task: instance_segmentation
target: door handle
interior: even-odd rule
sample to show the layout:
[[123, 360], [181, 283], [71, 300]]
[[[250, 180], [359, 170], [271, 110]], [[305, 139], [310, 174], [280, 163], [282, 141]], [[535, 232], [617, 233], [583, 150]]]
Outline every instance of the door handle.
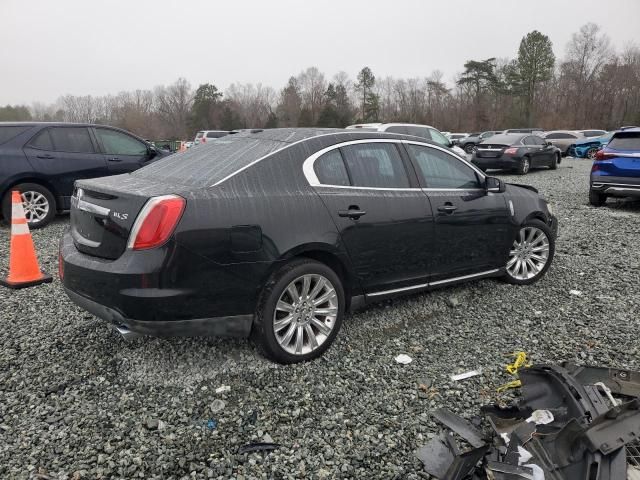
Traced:
[[37, 155], [37, 158], [42, 159], [54, 159], [55, 157], [49, 154], [40, 154], [42, 155]]
[[116, 157], [111, 157], [106, 159], [109, 161], [112, 162], [121, 162], [122, 160], [120, 158]]
[[348, 210], [339, 210], [337, 214], [341, 217], [346, 217], [357, 220], [358, 219], [362, 216], [366, 214], [366, 211], [360, 210], [359, 207], [355, 206], [350, 206]]
[[457, 210], [457, 207], [452, 204], [448, 202], [442, 206], [438, 207], [438, 211], [450, 214]]

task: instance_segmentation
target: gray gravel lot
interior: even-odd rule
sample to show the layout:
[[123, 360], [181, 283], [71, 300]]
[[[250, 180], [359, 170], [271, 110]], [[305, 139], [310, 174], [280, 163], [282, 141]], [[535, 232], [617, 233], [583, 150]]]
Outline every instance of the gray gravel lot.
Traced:
[[[279, 366], [262, 359], [247, 341], [220, 339], [140, 339], [127, 344], [103, 322], [80, 310], [66, 298], [58, 282], [20, 291], [0, 290], [0, 478], [427, 478], [413, 452], [439, 429], [428, 412], [443, 405], [471, 417], [481, 405], [510, 398], [512, 393], [496, 395], [495, 388], [510, 379], [504, 372], [508, 352], [523, 349], [537, 362], [569, 361], [640, 369], [638, 330], [640, 323], [640, 204], [610, 200], [608, 207], [596, 209], [587, 205], [589, 161], [565, 159], [557, 171], [537, 170], [524, 177], [503, 176], [510, 181], [534, 184], [550, 201], [561, 224], [555, 260], [545, 279], [530, 287], [514, 287], [492, 279], [418, 295], [375, 306], [347, 318], [335, 344], [322, 359], [302, 365]], [[57, 274], [57, 242], [69, 219], [61, 216], [51, 227], [33, 233], [42, 266], [48, 273]], [[237, 455], [237, 448], [252, 441], [272, 439], [283, 447], [267, 455], [259, 453]], [[459, 382], [450, 381], [449, 374], [482, 367], [484, 375]], [[5, 269], [8, 253], [8, 228], [0, 228], [0, 268]], [[414, 359], [409, 365], [396, 364], [393, 357], [404, 352]], [[418, 391], [417, 382], [432, 383], [429, 393]], [[227, 393], [214, 393], [223, 384], [232, 387]], [[214, 430], [206, 426], [212, 418], [218, 423]], [[580, 290], [581, 296], [569, 294], [569, 290]]]

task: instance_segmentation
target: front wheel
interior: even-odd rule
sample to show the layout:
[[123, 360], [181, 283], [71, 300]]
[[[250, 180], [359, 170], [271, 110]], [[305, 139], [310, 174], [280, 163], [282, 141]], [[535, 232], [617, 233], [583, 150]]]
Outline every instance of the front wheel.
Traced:
[[550, 167], [551, 170], [556, 170], [558, 167], [559, 162], [560, 164], [560, 154], [555, 154], [554, 156], [551, 164]]
[[511, 247], [505, 271], [504, 279], [509, 283], [523, 285], [531, 284], [539, 280], [546, 272], [550, 266], [555, 252], [555, 239], [550, 229], [544, 222], [537, 220], [531, 220], [520, 227]]
[[472, 154], [475, 150], [476, 149], [474, 144], [470, 143], [469, 143], [464, 146], [464, 151], [468, 154]]
[[264, 354], [269, 358], [277, 362], [287, 364], [305, 361], [319, 357], [330, 347], [341, 326], [345, 305], [345, 297], [341, 280], [333, 270], [324, 264], [308, 259], [300, 259], [287, 264], [274, 274], [264, 288], [258, 307], [252, 336]]
[[599, 149], [596, 147], [591, 147], [586, 153], [586, 157], [591, 160], [594, 160]]

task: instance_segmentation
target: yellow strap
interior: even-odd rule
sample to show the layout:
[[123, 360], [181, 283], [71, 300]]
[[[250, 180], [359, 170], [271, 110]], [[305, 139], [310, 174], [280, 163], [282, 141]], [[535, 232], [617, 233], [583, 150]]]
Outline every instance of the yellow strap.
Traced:
[[518, 388], [522, 385], [520, 380], [513, 380], [497, 388], [497, 392], [499, 393], [505, 391], [509, 389]]
[[527, 353], [522, 351], [513, 352], [512, 356], [516, 357], [515, 358], [514, 362], [505, 366], [506, 370], [509, 374], [513, 375], [517, 374], [519, 368], [523, 367], [529, 367]]

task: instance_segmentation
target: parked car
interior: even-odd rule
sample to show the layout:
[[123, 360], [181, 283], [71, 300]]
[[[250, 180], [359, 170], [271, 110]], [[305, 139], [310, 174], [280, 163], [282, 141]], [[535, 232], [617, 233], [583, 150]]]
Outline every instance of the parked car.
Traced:
[[561, 150], [563, 156], [566, 156], [569, 152], [570, 147], [579, 139], [585, 138], [583, 134], [579, 132], [566, 130], [556, 130], [554, 131], [550, 131], [544, 134], [543, 138], [550, 142]]
[[522, 175], [527, 174], [531, 168], [548, 167], [553, 170], [557, 168], [561, 161], [561, 150], [538, 135], [526, 134], [499, 134], [493, 136], [477, 145], [472, 157], [471, 162], [483, 171], [490, 169], [512, 170]]
[[358, 130], [316, 129], [271, 129], [256, 133], [241, 133], [181, 154], [180, 162], [160, 161], [129, 175], [77, 181], [71, 217], [71, 229], [60, 241], [60, 277], [70, 298], [86, 310], [116, 325], [125, 335], [134, 332], [157, 335], [194, 334], [252, 336], [268, 357], [285, 364], [317, 358], [329, 347], [338, 332], [345, 312], [383, 299], [480, 278], [499, 277], [512, 284], [531, 284], [543, 276], [553, 260], [557, 223], [546, 201], [532, 187], [511, 185], [485, 175], [445, 147], [419, 137]]
[[486, 131], [481, 133], [472, 133], [467, 137], [458, 142], [458, 144], [466, 153], [470, 154], [474, 151], [477, 144], [486, 139], [494, 135], [503, 132], [499, 131]]
[[596, 153], [595, 160], [592, 166], [590, 181], [589, 202], [595, 206], [602, 206], [606, 201], [607, 197], [633, 197], [640, 198], [640, 128], [631, 128], [623, 131], [615, 132], [608, 143]]
[[540, 135], [544, 133], [544, 130], [540, 128], [518, 128], [514, 129], [508, 129], [501, 132], [507, 134], [512, 133], [526, 133]]
[[571, 157], [594, 159], [598, 150], [608, 143], [614, 132], [610, 132], [599, 137], [595, 137], [579, 140], [569, 147], [568, 155], [573, 156]]
[[469, 134], [467, 133], [449, 133], [449, 135], [444, 135], [450, 140], [453, 145], [458, 145], [460, 140], [465, 138], [469, 136]]
[[395, 133], [417, 136], [429, 140], [431, 140], [441, 145], [452, 149], [457, 154], [466, 159], [465, 152], [460, 148], [452, 143], [447, 137], [434, 127], [427, 125], [399, 123], [369, 123], [367, 124], [357, 124], [346, 127], [346, 129], [362, 129], [372, 131]]
[[158, 158], [172, 154], [171, 152], [158, 149], [142, 139], [126, 131], [108, 126], [88, 124], [29, 122], [0, 122], [0, 189], [1, 211], [5, 221], [9, 221], [11, 214], [11, 190], [16, 189], [21, 192], [28, 224], [32, 229], [46, 226], [57, 214], [69, 209], [74, 180], [115, 175], [135, 170]]
[[194, 144], [194, 142], [192, 141], [186, 141], [188, 142], [184, 142], [186, 143], [184, 144], [187, 149], [191, 148]]
[[224, 137], [230, 133], [229, 131], [217, 130], [205, 130], [201, 131], [198, 131], [194, 140], [194, 145], [198, 145], [201, 143], [205, 143], [208, 141], [214, 140], [218, 138]]
[[588, 129], [586, 130], [580, 130], [577, 132], [583, 135], [583, 136], [588, 138], [591, 137], [598, 137], [606, 134], [608, 132], [604, 130], [592, 129]]

